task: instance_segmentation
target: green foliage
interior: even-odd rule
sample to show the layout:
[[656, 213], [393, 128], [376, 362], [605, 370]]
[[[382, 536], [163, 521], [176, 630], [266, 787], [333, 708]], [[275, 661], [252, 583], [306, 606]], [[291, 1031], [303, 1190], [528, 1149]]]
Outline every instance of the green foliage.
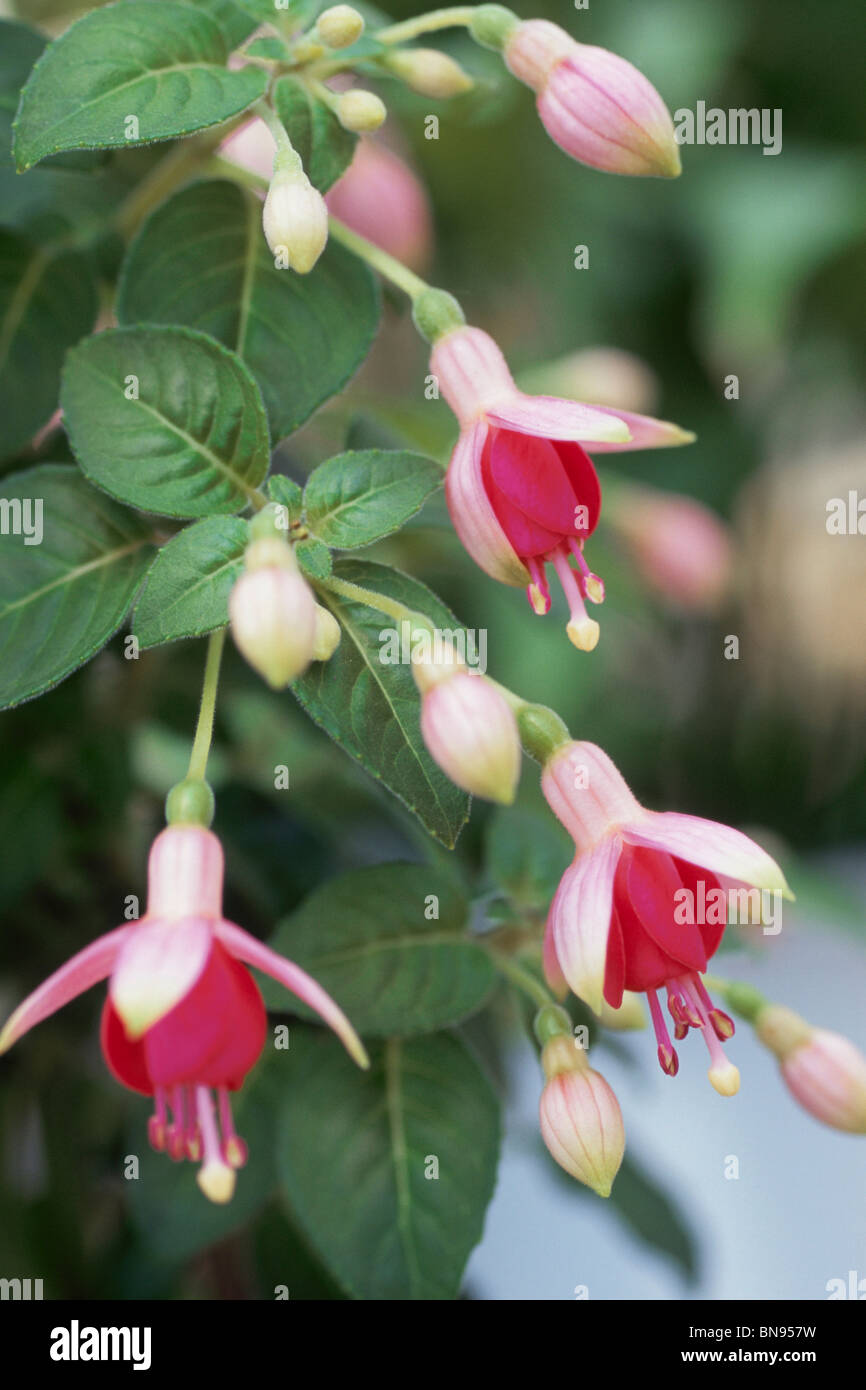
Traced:
[[236, 511], [248, 504], [269, 468], [268, 422], [256, 383], [238, 356], [202, 333], [175, 327], [139, 327], [111, 330], [88, 339], [68, 355], [61, 398], [71, 444], [84, 474], [112, 495], [142, 509], [169, 516], [196, 517]]
[[[207, 14], [168, 0], [125, 0], [83, 16], [45, 50], [25, 87], [15, 123], [14, 152], [19, 169], [25, 170], [50, 155], [67, 149], [120, 147], [169, 139], [221, 123], [245, 109], [264, 94], [267, 75], [252, 66], [231, 73], [225, 66], [229, 50], [225, 34]], [[131, 135], [130, 117], [138, 123]]]
[[117, 314], [122, 322], [180, 323], [206, 332], [237, 352], [258, 380], [276, 440], [298, 428], [316, 408], [342, 388], [367, 355], [379, 321], [379, 293], [369, 269], [340, 246], [331, 244], [309, 275], [276, 268], [261, 230], [261, 202], [228, 181], [192, 185], [158, 208], [145, 223], [130, 250], [121, 277]]
[[[340, 644], [331, 660], [316, 664], [291, 687], [304, 708], [345, 750], [394, 793], [418, 817], [431, 834], [452, 848], [468, 815], [469, 799], [439, 769], [425, 748], [420, 731], [419, 697], [408, 664], [382, 662], [382, 630], [394, 628], [393, 620], [361, 603], [329, 593], [326, 599], [344, 631]], [[423, 584], [379, 564], [347, 559], [336, 562], [333, 570], [338, 578], [369, 587], [427, 615], [438, 627], [453, 631], [460, 627], [455, 618]]]
[[304, 494], [305, 516], [310, 529], [327, 544], [342, 549], [353, 549], [371, 544], [399, 528], [420, 509], [426, 499], [442, 482], [442, 472], [437, 464], [418, 455], [402, 451], [365, 450], [338, 455], [317, 467], [308, 480]]
[[[270, 945], [308, 970], [341, 1005], [363, 1037], [413, 1036], [457, 1023], [483, 1006], [493, 986], [495, 974], [488, 952], [466, 935], [469, 905], [448, 876], [428, 866], [392, 864], [363, 869], [329, 881], [306, 900], [300, 909], [280, 925]], [[270, 983], [263, 990], [269, 1006], [284, 1009], [286, 993]], [[310, 1020], [317, 1016], [300, 1003], [292, 1009]]]
[[243, 568], [243, 555], [249, 539], [247, 522], [235, 517], [211, 517], [188, 526], [163, 546], [148, 572], [145, 584], [135, 609], [133, 629], [142, 649], [181, 638], [200, 636], [226, 624], [228, 620], [228, 600], [231, 589]]
[[[72, 466], [46, 464], [9, 476], [0, 483], [0, 509], [10, 528], [0, 548], [0, 707], [5, 708], [46, 691], [94, 655], [121, 625], [152, 556], [148, 527], [134, 514], [93, 490]], [[27, 545], [27, 535], [12, 533], [16, 515], [36, 519], [35, 505], [41, 504], [43, 534], [40, 542]]]
[[450, 1299], [457, 1295], [465, 1263], [480, 1234], [495, 1180], [500, 1134], [499, 1106], [491, 1085], [466, 1045], [453, 1033], [438, 1033], [408, 1041], [393, 1040], [371, 1047], [371, 1071], [362, 1075], [328, 1034], [293, 1028], [286, 1063], [288, 1075], [278, 1147], [280, 1178], [299, 1224], [330, 1271], [353, 1297], [368, 1299]]
[[274, 88], [275, 109], [286, 129], [293, 146], [302, 159], [305, 171], [316, 188], [325, 193], [352, 162], [358, 137], [342, 127], [333, 111], [302, 84], [291, 77], [283, 77]]

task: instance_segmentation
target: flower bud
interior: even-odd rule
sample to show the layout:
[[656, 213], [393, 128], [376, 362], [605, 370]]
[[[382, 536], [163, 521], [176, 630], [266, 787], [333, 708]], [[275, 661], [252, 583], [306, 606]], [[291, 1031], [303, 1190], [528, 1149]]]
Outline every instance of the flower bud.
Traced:
[[298, 162], [297, 167], [277, 170], [272, 179], [263, 209], [263, 230], [272, 254], [298, 273], [305, 274], [312, 270], [326, 246], [328, 237], [328, 212], [322, 195], [312, 185]]
[[[289, 546], [275, 538], [256, 540], [248, 549], [246, 557], [247, 568], [234, 585], [229, 598], [229, 610], [234, 641], [249, 664], [275, 689], [282, 689], [306, 669], [314, 655], [317, 621], [317, 606], [311, 590], [297, 569]], [[280, 555], [280, 550], [288, 555], [288, 562]]]
[[494, 685], [483, 676], [471, 674], [457, 663], [450, 667], [425, 663], [413, 666], [416, 682], [422, 691], [421, 729], [425, 744], [432, 757], [454, 783], [471, 794], [504, 804], [513, 803], [520, 772], [521, 748], [515, 717], [504, 697]]
[[681, 171], [679, 151], [670, 114], [658, 93], [644, 76], [628, 62], [603, 48], [576, 43], [564, 30], [546, 20], [529, 20], [517, 26], [508, 36], [503, 51], [507, 67], [517, 78], [536, 91], [538, 113], [549, 135], [566, 153], [585, 164], [612, 173], [676, 177]]
[[621, 1111], [614, 1092], [604, 1078], [590, 1067], [586, 1053], [570, 1038], [559, 1036], [548, 1041], [542, 1052], [542, 1063], [547, 1081], [540, 1100], [540, 1123], [542, 1136], [551, 1155], [564, 1170], [603, 1197], [609, 1196], [624, 1154], [625, 1136]]
[[397, 51], [388, 55], [384, 61], [389, 70], [408, 85], [411, 90], [433, 99], [449, 99], [472, 89], [473, 81], [454, 59], [436, 49], [412, 48]]
[[315, 635], [313, 651], [313, 659], [317, 661], [325, 661], [331, 658], [339, 645], [342, 634], [340, 624], [328, 609], [320, 605], [316, 605], [316, 614]]
[[320, 15], [315, 26], [315, 35], [327, 46], [332, 49], [341, 49], [352, 45], [360, 38], [365, 26], [364, 17], [350, 5], [340, 4], [327, 9]]
[[385, 105], [377, 95], [364, 89], [354, 88], [343, 93], [338, 97], [335, 108], [337, 118], [344, 129], [357, 133], [368, 133], [376, 130], [383, 124], [387, 114]]
[[790, 1009], [770, 1004], [759, 1013], [755, 1023], [756, 1035], [778, 1058], [783, 1079], [793, 1098], [819, 1121], [842, 1132], [866, 1134], [866, 1058], [852, 1042], [837, 1033], [814, 1028]]

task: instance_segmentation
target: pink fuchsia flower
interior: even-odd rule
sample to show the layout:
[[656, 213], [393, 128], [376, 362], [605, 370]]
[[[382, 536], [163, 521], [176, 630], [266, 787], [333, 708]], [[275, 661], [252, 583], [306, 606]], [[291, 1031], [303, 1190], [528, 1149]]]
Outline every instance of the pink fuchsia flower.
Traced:
[[674, 1076], [679, 1066], [656, 993], [664, 988], [678, 1041], [693, 1027], [702, 1033], [710, 1054], [709, 1078], [720, 1094], [731, 1095], [739, 1088], [739, 1074], [719, 1045], [735, 1031], [731, 1018], [713, 1005], [701, 977], [722, 939], [728, 912], [702, 910], [701, 904], [718, 904], [731, 888], [750, 887], [791, 897], [784, 876], [774, 860], [745, 834], [721, 824], [690, 815], [649, 811], [638, 803], [608, 755], [591, 743], [570, 741], [555, 750], [545, 765], [541, 787], [551, 808], [574, 839], [577, 855], [562, 879], [550, 908], [545, 937], [545, 972], [554, 989], [566, 984], [597, 1013], [604, 1002], [618, 1009], [626, 990], [647, 994], [663, 1071]]
[[510, 71], [536, 93], [538, 114], [550, 137], [568, 154], [585, 165], [612, 173], [676, 177], [682, 170], [671, 114], [653, 86], [631, 63], [602, 48], [578, 43], [558, 26], [545, 20], [530, 20], [518, 25], [509, 35], [502, 54]]
[[760, 1010], [755, 1021], [756, 1035], [777, 1057], [784, 1082], [794, 1099], [819, 1121], [833, 1128], [850, 1133], [866, 1134], [866, 1056], [843, 1035], [814, 1027], [788, 1008], [770, 1004]]
[[223, 853], [218, 837], [199, 825], [172, 825], [156, 838], [149, 857], [147, 913], [140, 921], [112, 930], [69, 960], [17, 1007], [0, 1034], [0, 1054], [9, 1048], [30, 1029], [96, 983], [109, 977], [109, 992], [102, 1011], [101, 1046], [110, 1072], [129, 1089], [155, 1097], [155, 1110], [147, 1130], [152, 1146], [174, 1158], [202, 1162], [197, 1181], [205, 1195], [215, 1202], [227, 1202], [234, 1192], [235, 1170], [246, 1161], [246, 1147], [234, 1130], [228, 1092], [237, 1091], [261, 1054], [265, 1039], [266, 1015], [260, 992], [246, 966], [251, 965], [274, 978], [317, 1011], [360, 1065], [367, 1066], [365, 1049], [342, 1011], [310, 976], [222, 916]]
[[454, 783], [470, 794], [503, 804], [514, 802], [520, 772], [521, 745], [515, 716], [501, 692], [484, 675], [471, 672], [463, 665], [415, 661], [412, 666], [415, 680], [422, 695], [421, 730], [426, 747], [434, 760]]
[[572, 1037], [556, 1036], [544, 1045], [542, 1063], [547, 1080], [541, 1096], [539, 1115], [542, 1137], [551, 1155], [564, 1170], [603, 1197], [608, 1197], [624, 1155], [625, 1135], [621, 1110], [613, 1090], [601, 1074], [591, 1068], [586, 1053]]
[[642, 578], [659, 594], [681, 608], [699, 611], [711, 611], [717, 607], [729, 587], [733, 561], [731, 540], [728, 529], [718, 516], [702, 504], [688, 497], [624, 485], [607, 502], [606, 519], [623, 542]]
[[587, 616], [585, 600], [601, 603], [605, 589], [584, 558], [584, 545], [598, 522], [602, 495], [595, 467], [581, 444], [586, 442], [594, 453], [684, 444], [695, 437], [675, 425], [636, 414], [544, 396], [527, 396], [517, 388], [500, 349], [489, 335], [475, 327], [454, 327], [435, 341], [430, 367], [460, 424], [460, 436], [449, 465], [445, 489], [450, 513], [461, 541], [478, 565], [496, 580], [515, 586], [527, 585], [530, 604], [537, 614], [549, 612], [550, 600], [545, 564], [552, 563], [570, 605], [569, 637], [578, 648], [589, 651], [598, 643], [598, 624]]

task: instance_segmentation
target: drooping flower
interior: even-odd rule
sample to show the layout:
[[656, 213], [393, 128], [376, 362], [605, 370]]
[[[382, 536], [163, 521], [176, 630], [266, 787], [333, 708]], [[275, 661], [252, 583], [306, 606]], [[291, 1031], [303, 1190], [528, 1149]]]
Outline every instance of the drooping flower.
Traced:
[[169, 825], [154, 841], [149, 856], [147, 912], [142, 919], [108, 932], [69, 960], [17, 1007], [0, 1034], [0, 1054], [8, 1049], [30, 1029], [96, 983], [109, 978], [108, 996], [102, 1011], [101, 1042], [106, 1063], [117, 1080], [134, 1091], [153, 1096], [155, 1108], [147, 1129], [151, 1145], [176, 1160], [187, 1158], [202, 1164], [197, 1179], [203, 1193], [215, 1202], [227, 1202], [233, 1194], [236, 1170], [246, 1162], [246, 1146], [234, 1129], [228, 1093], [238, 1090], [263, 1051], [267, 1018], [259, 990], [246, 965], [273, 977], [317, 1012], [360, 1065], [367, 1066], [365, 1049], [342, 1011], [310, 975], [222, 916], [223, 852], [217, 836], [199, 825]]
[[758, 1013], [754, 1021], [756, 1036], [778, 1059], [783, 1080], [794, 1099], [818, 1120], [831, 1127], [849, 1133], [866, 1134], [866, 1057], [850, 1040], [837, 1033], [814, 1027], [790, 1009], [768, 1003]]
[[553, 988], [564, 982], [597, 1013], [605, 999], [612, 1008], [619, 1007], [625, 990], [647, 993], [662, 1070], [674, 1076], [679, 1065], [656, 992], [663, 988], [678, 1041], [692, 1028], [700, 1029], [710, 1053], [709, 1079], [720, 1094], [731, 1095], [739, 1088], [739, 1072], [727, 1059], [720, 1044], [734, 1033], [733, 1021], [713, 1004], [701, 978], [720, 942], [727, 922], [730, 892], [756, 889], [759, 908], [765, 892], [791, 897], [783, 874], [771, 856], [738, 830], [702, 818], [671, 812], [654, 812], [640, 806], [607, 754], [589, 742], [570, 742], [557, 747], [546, 763], [541, 784], [547, 801], [576, 844], [576, 857], [564, 874], [550, 908], [545, 937], [545, 971]]
[[482, 674], [471, 672], [459, 662], [438, 664], [415, 660], [412, 673], [422, 696], [421, 729], [426, 747], [435, 761], [455, 784], [471, 794], [503, 804], [512, 804], [520, 773], [521, 745], [515, 716], [501, 692]]
[[301, 274], [308, 274], [315, 265], [325, 248], [328, 238], [328, 212], [321, 194], [311, 183], [295, 155], [294, 160], [285, 167], [276, 168], [264, 204], [262, 219], [263, 231], [272, 254], [283, 266]]
[[559, 1035], [546, 1042], [542, 1052], [542, 1063], [547, 1080], [541, 1096], [539, 1114], [542, 1137], [551, 1155], [564, 1170], [603, 1197], [609, 1196], [624, 1154], [625, 1136], [621, 1110], [614, 1092], [604, 1077], [590, 1066], [585, 1050], [576, 1045], [574, 1038]]
[[591, 651], [598, 641], [599, 625], [586, 614], [585, 599], [597, 604], [604, 598], [604, 586], [584, 559], [584, 544], [598, 523], [602, 492], [592, 460], [581, 445], [585, 442], [594, 453], [684, 444], [695, 437], [675, 425], [637, 414], [543, 396], [527, 396], [517, 388], [500, 349], [486, 332], [464, 325], [438, 336], [431, 357], [431, 371], [460, 425], [460, 435], [449, 465], [445, 488], [450, 514], [463, 545], [483, 570], [502, 583], [527, 587], [530, 604], [538, 615], [550, 611], [550, 595], [545, 572], [545, 564], [552, 563], [570, 606], [569, 637], [578, 648]]
[[602, 48], [579, 43], [558, 26], [546, 20], [529, 20], [514, 27], [504, 44], [503, 57], [510, 71], [537, 94], [537, 110], [548, 135], [568, 154], [585, 165], [608, 172], [631, 175], [677, 176], [682, 168], [671, 115], [655, 88], [631, 63]]

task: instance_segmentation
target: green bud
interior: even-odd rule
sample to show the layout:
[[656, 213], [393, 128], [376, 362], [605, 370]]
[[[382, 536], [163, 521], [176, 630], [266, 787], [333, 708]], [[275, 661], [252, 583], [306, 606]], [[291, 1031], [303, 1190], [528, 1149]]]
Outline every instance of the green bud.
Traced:
[[567, 1011], [559, 1005], [551, 1004], [540, 1009], [534, 1020], [534, 1029], [537, 1040], [542, 1047], [555, 1037], [564, 1036], [573, 1037], [573, 1031], [571, 1018]]
[[525, 705], [517, 713], [518, 728], [523, 746], [526, 752], [544, 766], [558, 748], [572, 741], [568, 728], [559, 716], [551, 709], [538, 705]]
[[213, 791], [207, 782], [197, 779], [186, 779], [173, 786], [167, 796], [165, 806], [166, 823], [172, 825], [191, 824], [209, 828], [213, 819], [215, 808], [215, 800]]
[[503, 49], [510, 35], [520, 22], [517, 16], [506, 7], [496, 4], [485, 4], [478, 7], [468, 28], [471, 37], [481, 45], [499, 51]]
[[456, 298], [448, 292], [434, 288], [429, 288], [421, 293], [414, 301], [412, 312], [414, 323], [420, 334], [430, 343], [434, 343], [449, 332], [464, 325], [466, 321], [462, 308]]
[[742, 982], [732, 982], [720, 990], [727, 1004], [741, 1017], [754, 1025], [759, 1016], [767, 1006], [768, 1002], [764, 996], [752, 985]]

